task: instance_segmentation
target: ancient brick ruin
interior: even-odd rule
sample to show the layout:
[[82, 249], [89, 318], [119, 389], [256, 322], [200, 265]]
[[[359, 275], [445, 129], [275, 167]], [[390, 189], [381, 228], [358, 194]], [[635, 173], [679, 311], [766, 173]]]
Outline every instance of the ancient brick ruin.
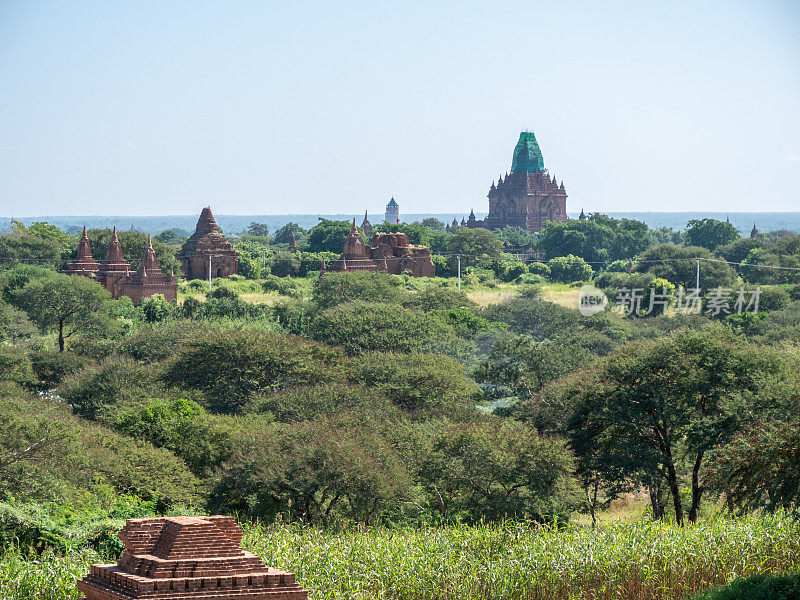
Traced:
[[114, 226], [111, 240], [102, 263], [97, 263], [92, 256], [90, 244], [85, 226], [78, 247], [76, 260], [72, 261], [63, 272], [70, 275], [78, 275], [92, 278], [105, 287], [115, 299], [127, 295], [136, 306], [142, 299], [159, 293], [170, 301], [177, 301], [177, 284], [173, 273], [165, 275], [159, 267], [151, 239], [148, 236], [148, 246], [145, 250], [138, 270], [133, 273], [130, 269], [130, 263], [124, 259], [121, 245]]
[[176, 256], [181, 262], [183, 272], [187, 279], [209, 279], [209, 266], [211, 270], [211, 277], [228, 277], [237, 273], [238, 265], [237, 255], [230, 242], [221, 234], [209, 207], [204, 207], [197, 223], [196, 230], [183, 245]]
[[424, 245], [410, 245], [408, 236], [403, 233], [377, 233], [373, 236], [371, 245], [365, 244], [353, 219], [351, 230], [345, 241], [342, 254], [339, 259], [332, 261], [328, 267], [330, 271], [379, 271], [394, 274], [407, 273], [414, 276], [434, 277], [435, 271], [429, 248]]
[[[485, 220], [477, 220], [472, 210], [466, 223], [466, 227], [477, 228], [499, 229], [508, 226], [517, 226], [532, 232], [538, 232], [546, 221], [566, 221], [566, 193], [563, 181], [558, 185], [555, 176], [551, 178], [544, 166], [542, 154], [533, 132], [522, 132], [514, 151], [511, 173], [506, 173], [505, 180], [501, 175], [496, 185], [493, 181], [488, 194], [489, 202], [489, 212]], [[454, 220], [453, 227], [458, 226]], [[463, 218], [461, 225], [465, 225]]]
[[307, 600], [308, 594], [295, 580], [294, 574], [265, 566], [257, 556], [240, 548], [242, 532], [231, 517], [213, 516], [209, 517], [171, 517], [140, 519], [129, 519], [118, 535], [125, 545], [125, 550], [117, 564], [92, 565], [90, 573], [76, 583], [86, 600], [131, 600], [140, 598], [151, 600], [200, 600], [205, 599], [226, 600]]

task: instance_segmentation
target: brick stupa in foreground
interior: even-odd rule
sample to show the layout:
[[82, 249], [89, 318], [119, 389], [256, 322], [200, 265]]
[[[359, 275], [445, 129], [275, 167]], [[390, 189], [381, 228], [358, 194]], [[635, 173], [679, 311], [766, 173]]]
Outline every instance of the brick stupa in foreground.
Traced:
[[204, 599], [227, 600], [307, 600], [308, 594], [295, 580], [294, 574], [265, 566], [257, 556], [240, 548], [242, 532], [231, 517], [214, 516], [210, 517], [172, 517], [141, 519], [129, 519], [118, 535], [126, 547], [117, 564], [92, 565], [90, 574], [78, 581], [77, 586], [85, 594], [86, 600], [129, 600], [134, 599], [163, 600], [199, 600]]

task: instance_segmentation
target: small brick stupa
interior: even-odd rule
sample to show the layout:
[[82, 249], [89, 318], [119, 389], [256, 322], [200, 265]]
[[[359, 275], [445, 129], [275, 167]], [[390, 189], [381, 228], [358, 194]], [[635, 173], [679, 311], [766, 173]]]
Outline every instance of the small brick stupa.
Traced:
[[87, 600], [128, 600], [141, 598], [151, 600], [198, 600], [205, 599], [226, 600], [307, 600], [308, 594], [295, 580], [294, 574], [265, 566], [257, 556], [240, 548], [242, 532], [231, 517], [214, 516], [210, 517], [172, 517], [141, 519], [129, 519], [118, 535], [126, 547], [118, 564], [92, 565], [90, 573], [76, 584]]
[[211, 262], [211, 277], [228, 277], [237, 273], [238, 265], [238, 257], [231, 243], [221, 234], [209, 206], [202, 210], [196, 226], [196, 230], [188, 239], [176, 255], [182, 264], [182, 269], [187, 279], [209, 279], [209, 262]]

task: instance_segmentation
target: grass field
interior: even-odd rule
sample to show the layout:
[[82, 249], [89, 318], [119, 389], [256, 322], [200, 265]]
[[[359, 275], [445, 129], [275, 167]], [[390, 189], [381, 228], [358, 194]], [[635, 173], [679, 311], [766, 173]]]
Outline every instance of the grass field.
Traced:
[[[715, 518], [685, 528], [645, 520], [609, 525], [594, 530], [576, 525], [559, 530], [517, 524], [357, 530], [337, 533], [306, 527], [282, 526], [247, 526], [243, 546], [259, 554], [267, 564], [294, 571], [313, 599], [380, 599], [412, 600], [517, 599], [523, 600], [580, 599], [660, 600], [682, 598], [694, 591], [754, 573], [800, 571], [800, 523], [782, 515], [752, 516], [737, 519]], [[63, 557], [48, 554], [30, 560], [10, 551], [0, 561], [0, 597], [6, 600], [63, 600], [79, 598], [73, 582], [101, 557], [88, 552], [76, 552]]]

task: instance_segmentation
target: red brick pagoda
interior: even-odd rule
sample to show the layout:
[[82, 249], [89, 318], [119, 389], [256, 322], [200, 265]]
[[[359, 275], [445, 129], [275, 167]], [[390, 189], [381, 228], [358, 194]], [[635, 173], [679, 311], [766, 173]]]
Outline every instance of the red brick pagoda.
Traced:
[[72, 261], [63, 272], [70, 275], [78, 275], [92, 278], [107, 289], [115, 299], [125, 296], [129, 297], [136, 306], [142, 299], [159, 293], [169, 301], [177, 301], [177, 285], [174, 274], [165, 275], [159, 267], [150, 236], [138, 270], [134, 273], [131, 272], [129, 263], [124, 259], [123, 252], [114, 226], [111, 240], [107, 249], [105, 259], [98, 264], [92, 256], [90, 244], [85, 226], [78, 247], [76, 260]]
[[129, 519], [118, 535], [125, 545], [125, 550], [117, 564], [92, 565], [90, 573], [76, 583], [86, 600], [200, 600], [204, 599], [227, 600], [307, 600], [308, 594], [295, 580], [294, 574], [265, 566], [257, 555], [240, 549], [242, 532], [231, 517], [213, 516], [209, 517], [172, 517], [141, 519]]
[[187, 279], [209, 279], [209, 264], [211, 264], [211, 277], [227, 277], [237, 273], [238, 265], [238, 256], [229, 241], [221, 234], [209, 206], [205, 207], [201, 212], [195, 231], [184, 244], [176, 256], [182, 262], [182, 269]]
[[345, 241], [342, 254], [339, 259], [332, 261], [329, 266], [329, 271], [379, 271], [395, 274], [407, 273], [414, 276], [434, 277], [435, 271], [429, 248], [422, 245], [411, 245], [406, 233], [377, 233], [373, 236], [371, 245], [364, 244], [354, 219], [351, 230]]

